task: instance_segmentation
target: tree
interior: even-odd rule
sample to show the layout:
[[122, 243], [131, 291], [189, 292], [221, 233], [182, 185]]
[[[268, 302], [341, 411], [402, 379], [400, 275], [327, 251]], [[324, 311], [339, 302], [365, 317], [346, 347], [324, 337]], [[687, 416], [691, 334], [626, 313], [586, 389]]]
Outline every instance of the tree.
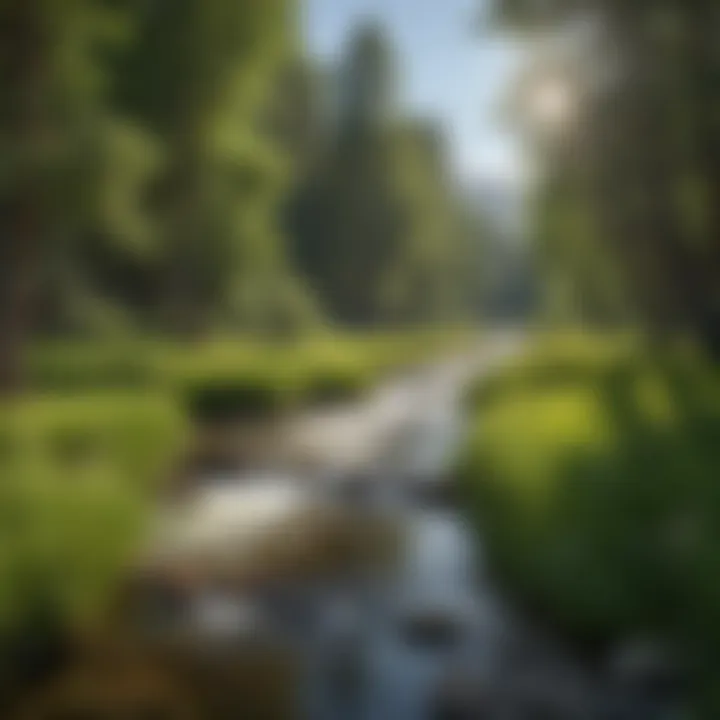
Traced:
[[[628, 296], [653, 334], [688, 329], [712, 347], [720, 330], [717, 292], [719, 239], [711, 200], [718, 164], [711, 160], [717, 135], [707, 127], [708, 119], [717, 116], [716, 100], [708, 78], [718, 78], [720, 60], [710, 49], [718, 28], [718, 15], [711, 3], [651, 2], [624, 3], [613, 0], [572, 0], [541, 3], [505, 0], [495, 4], [503, 20], [524, 30], [553, 27], [562, 38], [583, 34], [587, 42], [576, 44], [573, 59], [575, 77], [562, 76], [562, 82], [571, 83], [580, 110], [569, 142], [561, 143], [562, 152], [545, 153], [543, 163], [553, 184], [564, 174], [566, 187], [572, 187], [592, 230], [594, 251], [610, 257]], [[699, 161], [698, 147], [704, 147], [705, 161]], [[576, 231], [566, 242], [578, 244]], [[603, 75], [596, 70], [610, 67], [612, 72]]]
[[384, 322], [440, 321], [457, 318], [467, 306], [467, 242], [462, 209], [456, 201], [441, 134], [433, 124], [404, 116], [400, 107], [394, 103], [396, 82], [392, 49], [380, 28], [371, 25], [358, 30], [337, 73], [339, 102], [318, 161], [311, 164], [293, 196], [288, 213], [288, 226], [295, 262], [314, 288], [325, 311], [335, 321], [356, 325]]
[[137, 45], [122, 69], [121, 104], [136, 118], [150, 129], [162, 144], [166, 162], [154, 195], [163, 240], [162, 265], [163, 326], [184, 334], [206, 330], [221, 315], [246, 315], [252, 309], [236, 305], [263, 301], [250, 287], [238, 293], [238, 283], [247, 281], [252, 271], [265, 278], [279, 254], [270, 219], [272, 204], [282, 181], [283, 163], [271, 141], [257, 129], [258, 117], [272, 83], [273, 73], [289, 42], [290, 6], [286, 0], [159, 0], [148, 7], [142, 21]]
[[92, 195], [97, 146], [105, 144], [111, 125], [102, 108], [103, 86], [108, 68], [104, 58], [124, 28], [128, 14], [101, 0], [69, 0], [61, 4], [50, 0], [5, 0], [0, 7], [0, 132], [3, 163], [0, 184], [0, 393], [20, 387], [22, 350], [36, 318], [39, 285], [50, 258], [55, 259], [78, 229], [87, 223], [93, 207], [87, 195]]

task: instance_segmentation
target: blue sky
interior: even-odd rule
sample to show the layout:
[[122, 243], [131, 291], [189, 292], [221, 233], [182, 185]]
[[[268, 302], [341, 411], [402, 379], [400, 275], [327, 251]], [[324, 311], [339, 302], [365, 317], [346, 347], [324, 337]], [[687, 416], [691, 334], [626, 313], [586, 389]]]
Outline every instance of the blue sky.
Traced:
[[512, 76], [517, 54], [505, 40], [479, 30], [478, 21], [484, 0], [303, 0], [305, 33], [311, 51], [324, 59], [338, 58], [356, 23], [371, 18], [378, 20], [386, 27], [395, 44], [399, 59], [404, 104], [419, 114], [438, 118], [446, 128], [456, 168], [461, 176], [469, 180], [491, 180], [515, 182], [522, 171], [522, 159], [513, 138], [503, 131], [498, 120], [497, 103]]

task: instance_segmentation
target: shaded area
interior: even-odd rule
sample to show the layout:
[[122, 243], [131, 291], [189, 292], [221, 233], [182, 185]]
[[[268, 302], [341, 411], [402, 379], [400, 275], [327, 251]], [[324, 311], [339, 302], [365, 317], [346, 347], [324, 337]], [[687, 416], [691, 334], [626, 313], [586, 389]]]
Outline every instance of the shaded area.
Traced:
[[720, 429], [717, 380], [713, 368], [691, 351], [650, 352], [606, 339], [599, 351], [592, 350], [593, 339], [543, 349], [505, 373], [477, 396], [477, 428], [460, 464], [461, 481], [496, 571], [539, 620], [564, 631], [591, 662], [605, 662], [629, 638], [643, 638], [669, 653], [677, 675], [667, 688], [673, 692], [682, 676], [691, 678], [690, 695], [707, 713], [713, 707], [715, 664], [712, 658], [718, 596], [712, 566], [717, 550], [715, 511], [717, 504], [718, 433]]

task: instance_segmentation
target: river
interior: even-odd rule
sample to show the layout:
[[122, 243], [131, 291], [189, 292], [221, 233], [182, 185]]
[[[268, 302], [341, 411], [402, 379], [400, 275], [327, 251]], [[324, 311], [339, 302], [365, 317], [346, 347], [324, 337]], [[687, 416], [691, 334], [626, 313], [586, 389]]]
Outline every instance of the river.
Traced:
[[462, 395], [467, 383], [517, 352], [517, 339], [503, 339], [463, 357], [421, 369], [384, 387], [358, 406], [307, 416], [290, 434], [316, 444], [311, 473], [294, 478], [292, 466], [207, 486], [198, 499], [207, 512], [190, 511], [195, 520], [194, 531], [184, 533], [184, 541], [250, 547], [251, 527], [271, 527], [295, 510], [316, 504], [345, 506], [357, 514], [391, 521], [399, 530], [398, 552], [393, 562], [373, 572], [350, 573], [320, 584], [288, 588], [280, 614], [276, 602], [249, 606], [201, 595], [196, 618], [221, 634], [244, 623], [256, 629], [260, 612], [277, 637], [298, 655], [302, 669], [301, 716], [312, 720], [452, 720], [488, 718], [495, 720], [622, 718], [634, 720], [668, 717], [660, 707], [635, 703], [577, 663], [548, 638], [538, 636], [511, 613], [486, 572], [476, 535], [448, 492], [448, 473], [464, 431]]

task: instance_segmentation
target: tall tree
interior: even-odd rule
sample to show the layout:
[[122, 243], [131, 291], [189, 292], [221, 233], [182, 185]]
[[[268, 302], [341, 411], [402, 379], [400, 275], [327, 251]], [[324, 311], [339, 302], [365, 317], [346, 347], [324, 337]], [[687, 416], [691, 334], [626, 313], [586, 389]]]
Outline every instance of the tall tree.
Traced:
[[262, 245], [275, 243], [268, 213], [281, 179], [282, 163], [270, 141], [258, 130], [258, 116], [269, 90], [275, 67], [289, 42], [290, 4], [285, 0], [160, 0], [149, 5], [141, 26], [139, 43], [124, 67], [122, 101], [132, 114], [153, 131], [163, 145], [167, 165], [154, 195], [164, 242], [163, 315], [166, 326], [183, 333], [200, 331], [209, 325], [225, 299], [231, 305], [262, 301], [251, 288], [237, 289], [237, 283], [248, 280], [248, 257], [255, 258], [257, 274], [266, 277], [279, 251]]
[[106, 144], [108, 126], [101, 107], [108, 49], [117, 42], [128, 18], [115, 5], [99, 0], [69, 0], [60, 4], [51, 0], [5, 0], [0, 6], [0, 150], [4, 159], [0, 181], [0, 392], [6, 392], [21, 385], [21, 350], [35, 322], [39, 285], [49, 257], [56, 257], [61, 244], [87, 219], [91, 203], [85, 193], [92, 193], [96, 143]]
[[[574, 0], [537, 3], [526, 0], [500, 0], [494, 4], [505, 21], [522, 29], [555, 28], [564, 38], [583, 31], [590, 41], [577, 47], [574, 62], [585, 71], [571, 80], [579, 108], [571, 153], [547, 155], [543, 161], [551, 176], [582, 177], [579, 201], [588, 209], [596, 246], [611, 255], [624, 276], [624, 285], [653, 332], [679, 329], [690, 330], [710, 346], [716, 345], [720, 330], [717, 286], [719, 277], [717, 225], [711, 199], [717, 165], [711, 158], [718, 112], [717, 99], [708, 79], [718, 76], [720, 58], [710, 49], [719, 29], [717, 9], [707, 2], [683, 3], [678, 1], [623, 3], [616, 0]], [[598, 68], [611, 69], [603, 77]]]
[[338, 102], [331, 116], [330, 141], [321, 146], [320, 161], [312, 163], [290, 205], [289, 226], [296, 262], [316, 290], [326, 313], [337, 321], [352, 324], [449, 319], [457, 317], [461, 306], [466, 306], [467, 269], [463, 211], [458, 203], [440, 132], [430, 123], [405, 116], [397, 100], [394, 53], [382, 30], [372, 25], [358, 29], [337, 72]]

